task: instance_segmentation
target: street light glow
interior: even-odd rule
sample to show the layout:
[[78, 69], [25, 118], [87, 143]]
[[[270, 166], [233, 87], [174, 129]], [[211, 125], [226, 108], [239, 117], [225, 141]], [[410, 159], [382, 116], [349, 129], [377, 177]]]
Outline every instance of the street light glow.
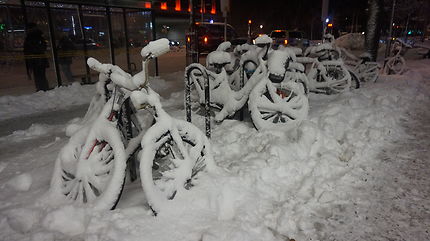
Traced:
[[327, 24], [329, 22], [329, 18], [326, 18], [325, 21]]
[[260, 25], [260, 29], [264, 28], [263, 27], [263, 25]]

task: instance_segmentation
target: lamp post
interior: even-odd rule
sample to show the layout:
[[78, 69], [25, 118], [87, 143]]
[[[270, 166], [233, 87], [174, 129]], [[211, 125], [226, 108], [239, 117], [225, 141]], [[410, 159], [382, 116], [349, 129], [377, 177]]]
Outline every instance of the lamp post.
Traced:
[[251, 28], [252, 20], [248, 20], [248, 43], [251, 43], [252, 39], [251, 41]]

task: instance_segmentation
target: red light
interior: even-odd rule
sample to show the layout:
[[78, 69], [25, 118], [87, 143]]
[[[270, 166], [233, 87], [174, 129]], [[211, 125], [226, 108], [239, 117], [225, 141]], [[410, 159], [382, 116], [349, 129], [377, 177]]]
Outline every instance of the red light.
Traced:
[[144, 7], [149, 9], [150, 7], [151, 9], [151, 2], [145, 2], [144, 5]]
[[205, 36], [204, 39], [204, 43], [207, 44], [208, 42], [208, 37]]
[[181, 11], [181, 4], [180, 0], [176, 0], [175, 5], [175, 11]]
[[211, 14], [216, 14], [216, 1], [214, 0], [212, 0], [211, 9]]
[[160, 6], [161, 10], [167, 10], [167, 2], [161, 2], [161, 8]]

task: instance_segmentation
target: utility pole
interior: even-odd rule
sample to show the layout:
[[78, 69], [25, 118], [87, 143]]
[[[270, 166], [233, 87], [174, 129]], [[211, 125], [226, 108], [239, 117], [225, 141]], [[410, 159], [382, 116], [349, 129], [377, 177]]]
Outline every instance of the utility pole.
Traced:
[[390, 50], [392, 38], [392, 30], [394, 19], [394, 14], [396, 2], [396, 0], [393, 0], [391, 16], [390, 24], [389, 29], [389, 33], [386, 41], [386, 45], [385, 58], [387, 58], [390, 54]]
[[323, 37], [325, 33], [328, 21], [328, 14], [329, 0], [322, 0], [322, 11], [321, 15], [322, 27], [322, 34], [321, 38], [323, 41]]
[[252, 43], [251, 32], [251, 27], [252, 21], [250, 18], [248, 21], [248, 43], [250, 44]]

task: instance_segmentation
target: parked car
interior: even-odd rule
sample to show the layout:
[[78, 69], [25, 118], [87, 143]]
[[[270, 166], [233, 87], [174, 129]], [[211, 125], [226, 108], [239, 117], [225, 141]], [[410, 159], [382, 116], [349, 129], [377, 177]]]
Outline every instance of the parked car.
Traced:
[[[97, 49], [103, 47], [102, 44], [96, 42], [92, 39], [88, 39], [85, 41], [86, 49], [88, 50]], [[74, 43], [77, 49], [83, 49], [84, 41], [83, 39], [77, 39]]]
[[[218, 46], [220, 44], [225, 41], [230, 41], [234, 42], [237, 37], [236, 31], [234, 29], [231, 25], [227, 24], [227, 40], [224, 39], [224, 23], [219, 23], [213, 22], [215, 23], [203, 22], [196, 22], [198, 37], [198, 47], [199, 53], [208, 53], [215, 50]], [[193, 40], [191, 36], [185, 36], [188, 43]]]
[[309, 41], [305, 36], [304, 32], [300, 31], [277, 30], [276, 30], [273, 30], [270, 35], [270, 36], [273, 40], [273, 45], [276, 49], [279, 45], [290, 46], [298, 47], [303, 49], [308, 47], [309, 45]]

